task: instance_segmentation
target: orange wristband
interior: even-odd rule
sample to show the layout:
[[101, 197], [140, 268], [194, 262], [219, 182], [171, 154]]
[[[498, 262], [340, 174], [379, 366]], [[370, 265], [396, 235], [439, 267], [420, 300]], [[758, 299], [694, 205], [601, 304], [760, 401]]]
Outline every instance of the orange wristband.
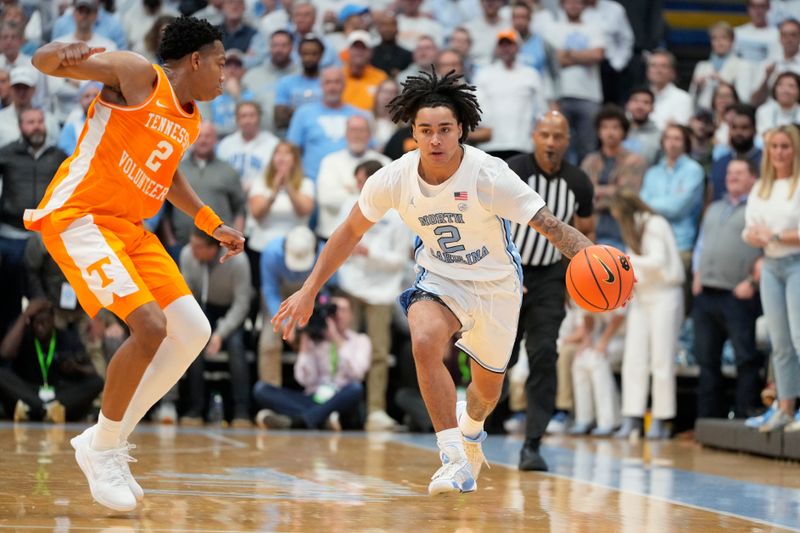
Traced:
[[194, 219], [194, 225], [209, 235], [213, 235], [214, 231], [224, 223], [219, 216], [208, 205], [204, 205], [197, 213]]

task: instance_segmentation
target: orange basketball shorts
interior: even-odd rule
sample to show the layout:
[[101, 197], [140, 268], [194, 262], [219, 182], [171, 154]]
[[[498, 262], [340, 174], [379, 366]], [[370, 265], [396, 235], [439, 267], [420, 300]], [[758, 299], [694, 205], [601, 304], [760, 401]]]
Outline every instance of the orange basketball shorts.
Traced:
[[101, 308], [107, 308], [123, 320], [134, 310], [144, 304], [153, 301], [157, 302], [162, 309], [178, 298], [191, 293], [177, 266], [155, 235], [145, 230], [142, 225], [120, 218], [87, 214], [73, 219], [62, 220], [57, 212], [44, 219], [41, 231], [45, 246], [62, 271], [73, 288], [82, 307], [93, 318]]

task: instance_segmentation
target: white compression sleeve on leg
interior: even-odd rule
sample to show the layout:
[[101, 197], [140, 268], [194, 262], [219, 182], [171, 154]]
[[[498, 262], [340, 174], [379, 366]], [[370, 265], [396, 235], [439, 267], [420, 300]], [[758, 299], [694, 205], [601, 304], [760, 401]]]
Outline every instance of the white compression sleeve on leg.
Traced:
[[123, 417], [119, 440], [124, 443], [135, 427], [153, 405], [176, 383], [207, 344], [211, 334], [210, 324], [196, 300], [191, 296], [184, 296], [177, 299], [165, 308], [167, 334], [146, 370]]

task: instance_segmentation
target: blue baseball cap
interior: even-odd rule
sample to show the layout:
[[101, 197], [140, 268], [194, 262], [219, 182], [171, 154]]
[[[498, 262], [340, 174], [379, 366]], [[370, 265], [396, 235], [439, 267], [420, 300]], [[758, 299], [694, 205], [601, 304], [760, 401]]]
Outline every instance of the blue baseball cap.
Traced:
[[352, 4], [347, 4], [340, 11], [338, 16], [338, 20], [340, 24], [345, 22], [349, 18], [353, 16], [358, 16], [366, 14], [370, 11], [368, 7]]

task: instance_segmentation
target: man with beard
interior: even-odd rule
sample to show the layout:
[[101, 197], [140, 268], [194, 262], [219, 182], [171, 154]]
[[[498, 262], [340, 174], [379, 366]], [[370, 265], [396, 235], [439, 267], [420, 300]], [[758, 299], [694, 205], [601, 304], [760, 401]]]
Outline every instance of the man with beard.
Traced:
[[3, 296], [0, 300], [0, 335], [9, 327], [20, 313], [25, 277], [24, 252], [28, 238], [32, 234], [23, 227], [23, 214], [26, 208], [36, 204], [41, 200], [52, 177], [67, 156], [63, 151], [46, 142], [47, 135], [44, 110], [37, 108], [27, 108], [20, 111], [18, 122], [21, 136], [18, 140], [0, 148], [0, 179], [2, 183], [2, 201], [0, 207], [0, 279], [4, 280]]
[[[508, 367], [513, 367], [518, 357], [520, 343], [525, 335], [530, 372], [526, 384], [527, 408], [525, 440], [520, 456], [519, 469], [527, 471], [547, 471], [548, 467], [539, 451], [539, 445], [549, 421], [554, 414], [557, 381], [556, 366], [558, 354], [556, 344], [561, 323], [565, 315], [565, 267], [560, 250], [539, 233], [527, 226], [512, 223], [512, 238], [520, 253], [523, 273], [523, 295], [515, 344]], [[547, 202], [547, 207], [562, 223], [573, 224], [584, 235], [594, 234], [593, 203], [593, 186], [588, 176], [579, 168], [563, 160], [569, 144], [569, 124], [560, 112], [550, 111], [537, 121], [533, 135], [534, 153], [517, 155], [508, 160], [509, 167]]]
[[273, 128], [273, 120], [272, 113], [275, 102], [277, 85], [280, 80], [299, 71], [299, 67], [293, 61], [291, 56], [292, 50], [292, 35], [286, 30], [277, 30], [270, 36], [270, 50], [269, 59], [262, 64], [248, 70], [242, 78], [242, 89], [252, 91], [255, 99], [260, 105], [263, 112], [262, 114], [261, 127], [275, 132], [279, 127]]
[[623, 144], [626, 149], [642, 157], [649, 167], [656, 163], [660, 147], [661, 132], [654, 122], [649, 118], [653, 110], [655, 97], [652, 91], [645, 85], [632, 90], [626, 105], [626, 110], [630, 123], [630, 128], [626, 139]]
[[710, 179], [711, 194], [713, 202], [722, 198], [726, 192], [725, 179], [729, 163], [735, 159], [745, 159], [754, 163], [760, 169], [762, 150], [754, 145], [756, 132], [755, 113], [755, 108], [746, 104], [735, 104], [730, 108], [734, 114], [730, 126], [730, 142], [731, 152], [713, 162]]
[[311, 34], [302, 38], [298, 48], [302, 66], [302, 72], [286, 76], [279, 81], [276, 88], [274, 118], [276, 130], [285, 130], [288, 126], [294, 110], [303, 104], [322, 101], [322, 89], [319, 76], [320, 72], [320, 63], [324, 53], [325, 46], [318, 36]]

